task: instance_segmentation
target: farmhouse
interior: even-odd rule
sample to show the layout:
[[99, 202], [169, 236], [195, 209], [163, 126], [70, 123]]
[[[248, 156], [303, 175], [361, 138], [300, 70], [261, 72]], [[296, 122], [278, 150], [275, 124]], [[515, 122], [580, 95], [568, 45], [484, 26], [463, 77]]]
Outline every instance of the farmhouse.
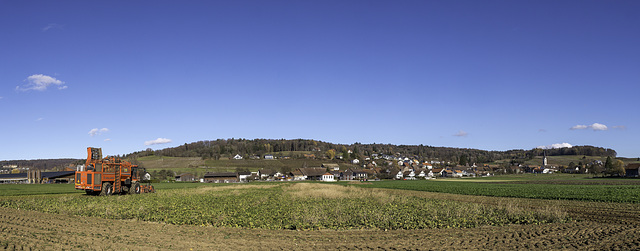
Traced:
[[327, 172], [326, 168], [318, 167], [313, 167], [309, 168], [299, 168], [298, 170], [302, 173], [306, 180], [322, 180], [322, 176]]
[[353, 174], [354, 179], [361, 180], [366, 180], [374, 176], [375, 175], [375, 171], [368, 169], [352, 169], [350, 170], [354, 173]]
[[238, 173], [222, 172], [220, 173], [206, 173], [204, 176], [204, 182], [207, 183], [236, 183], [239, 181], [238, 177]]
[[290, 173], [290, 176], [292, 176], [294, 181], [297, 181], [306, 180], [306, 178], [302, 172], [298, 169], [296, 169]]
[[625, 176], [628, 177], [639, 177], [640, 169], [640, 163], [631, 163], [633, 164], [628, 164], [625, 168], [626, 173]]
[[175, 176], [175, 181], [190, 182], [196, 181], [195, 180], [195, 176], [192, 174], [188, 173], [185, 173]]

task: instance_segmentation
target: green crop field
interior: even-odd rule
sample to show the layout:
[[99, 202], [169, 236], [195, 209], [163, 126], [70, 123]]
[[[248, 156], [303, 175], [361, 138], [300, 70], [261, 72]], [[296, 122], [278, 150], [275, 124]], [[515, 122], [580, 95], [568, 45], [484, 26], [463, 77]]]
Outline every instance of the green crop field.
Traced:
[[[122, 196], [90, 196], [79, 194], [73, 194], [44, 198], [40, 196], [10, 196], [0, 197], [0, 207], [39, 211], [49, 213], [85, 216], [113, 219], [133, 219], [182, 225], [204, 225], [209, 226], [272, 229], [410, 229], [464, 227], [474, 227], [486, 225], [529, 224], [568, 221], [567, 217], [553, 212], [524, 210], [511, 207], [504, 207], [410, 196], [392, 195], [380, 190], [315, 183], [278, 183], [254, 185], [210, 185], [189, 187], [183, 183], [166, 185], [165, 189], [157, 188], [158, 193]], [[178, 186], [178, 189], [166, 189], [171, 186]]]
[[354, 185], [359, 186], [434, 192], [470, 195], [506, 197], [560, 200], [572, 200], [631, 203], [640, 203], [640, 182], [636, 179], [587, 179], [585, 175], [578, 176], [566, 175], [540, 175], [526, 174], [528, 175], [496, 176], [488, 178], [459, 179], [426, 180], [406, 181], [390, 181], [370, 182]]

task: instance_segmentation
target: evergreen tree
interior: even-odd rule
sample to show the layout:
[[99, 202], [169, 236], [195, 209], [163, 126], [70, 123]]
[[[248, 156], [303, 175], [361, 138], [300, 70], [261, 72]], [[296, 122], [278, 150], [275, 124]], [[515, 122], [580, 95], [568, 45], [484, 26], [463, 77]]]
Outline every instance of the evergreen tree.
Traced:
[[613, 164], [612, 160], [610, 156], [608, 156], [605, 162], [604, 169], [605, 169], [605, 173], [609, 175], [612, 175], [614, 171], [613, 168], [614, 167]]

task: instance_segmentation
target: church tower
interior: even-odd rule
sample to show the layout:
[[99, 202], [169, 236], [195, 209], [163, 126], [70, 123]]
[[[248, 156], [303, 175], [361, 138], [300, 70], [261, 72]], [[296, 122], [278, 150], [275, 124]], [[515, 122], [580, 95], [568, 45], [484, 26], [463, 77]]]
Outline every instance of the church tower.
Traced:
[[544, 153], [543, 162], [542, 161], [542, 166], [544, 169], [547, 165], [547, 160], [546, 151], [542, 152]]

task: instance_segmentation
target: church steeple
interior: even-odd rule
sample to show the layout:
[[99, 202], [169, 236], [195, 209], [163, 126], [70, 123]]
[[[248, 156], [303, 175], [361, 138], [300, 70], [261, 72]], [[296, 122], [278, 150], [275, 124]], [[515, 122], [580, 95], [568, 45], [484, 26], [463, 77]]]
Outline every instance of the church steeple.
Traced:
[[547, 160], [546, 151], [543, 151], [543, 155], [544, 154], [542, 166], [543, 168], [547, 166]]

